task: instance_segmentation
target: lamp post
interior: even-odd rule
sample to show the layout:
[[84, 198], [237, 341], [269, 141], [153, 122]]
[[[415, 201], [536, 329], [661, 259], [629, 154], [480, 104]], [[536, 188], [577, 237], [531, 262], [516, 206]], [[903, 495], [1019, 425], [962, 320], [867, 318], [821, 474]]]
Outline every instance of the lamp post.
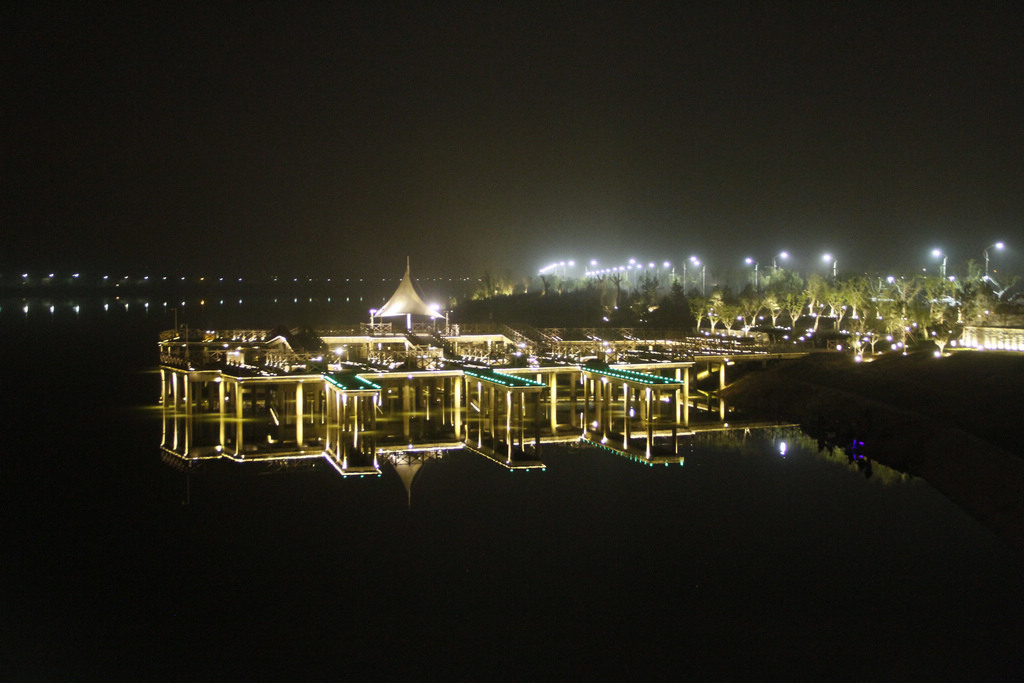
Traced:
[[1004, 242], [997, 242], [985, 248], [983, 253], [985, 260], [985, 278], [983, 279], [989, 280], [989, 250], [993, 248], [1000, 250], [1004, 249]]
[[936, 248], [932, 252], [932, 256], [937, 258], [940, 257], [942, 258], [942, 262], [940, 268], [940, 275], [944, 280], [946, 276], [947, 257], [941, 250]]
[[789, 255], [787, 251], [782, 251], [772, 258], [772, 262], [773, 272], [777, 271], [777, 259], [788, 259]]
[[[688, 261], [694, 266], [699, 266], [701, 269], [701, 295], [705, 297], [706, 291], [705, 285], [706, 281], [705, 277], [706, 265], [701, 262], [696, 256], [691, 256]], [[685, 286], [685, 271], [686, 265], [684, 261], [684, 288]]]
[[682, 280], [683, 290], [685, 294], [687, 283], [687, 264], [695, 261], [695, 257], [691, 256], [688, 260], [683, 260], [682, 265]]
[[837, 280], [837, 260], [830, 254], [827, 253], [823, 255], [823, 261], [827, 263], [831, 262], [832, 266], [833, 276], [833, 280]]
[[754, 265], [754, 284], [755, 292], [758, 288], [758, 272], [759, 264], [756, 260], [751, 257], [747, 257], [744, 262], [748, 265]]
[[443, 317], [445, 322], [444, 334], [447, 336], [449, 333], [449, 326], [448, 317], [449, 311], [446, 309], [442, 311], [441, 305], [437, 303], [432, 303], [429, 307], [432, 312], [432, 323], [438, 317]]

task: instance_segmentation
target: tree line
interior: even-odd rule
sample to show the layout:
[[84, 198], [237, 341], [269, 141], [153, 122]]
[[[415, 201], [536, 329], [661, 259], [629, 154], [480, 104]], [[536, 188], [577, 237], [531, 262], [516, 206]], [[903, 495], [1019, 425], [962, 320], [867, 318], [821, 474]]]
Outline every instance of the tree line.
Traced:
[[665, 327], [695, 326], [697, 330], [718, 333], [764, 331], [779, 337], [808, 337], [823, 331], [842, 335], [857, 354], [903, 348], [928, 339], [942, 349], [959, 336], [964, 326], [989, 324], [1020, 310], [1002, 299], [1016, 283], [1016, 277], [1000, 285], [983, 275], [977, 263], [968, 261], [965, 278], [944, 277], [922, 273], [891, 276], [850, 275], [833, 278], [814, 273], [804, 279], [795, 271], [779, 268], [762, 274], [756, 287], [749, 285], [739, 292], [715, 285], [705, 296], [696, 282], [685, 285], [670, 275], [644, 272], [629, 278], [617, 273], [570, 280], [553, 275], [518, 280], [486, 274], [472, 298], [487, 299], [517, 295], [540, 298], [571, 296], [577, 303], [581, 296], [595, 302], [590, 311], [601, 314], [602, 322], [611, 325]]

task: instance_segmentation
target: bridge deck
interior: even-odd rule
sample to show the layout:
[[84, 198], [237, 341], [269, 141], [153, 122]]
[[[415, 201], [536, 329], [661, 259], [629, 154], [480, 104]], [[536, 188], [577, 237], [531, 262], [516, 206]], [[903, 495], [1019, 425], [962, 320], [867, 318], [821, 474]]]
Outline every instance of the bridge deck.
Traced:
[[327, 382], [344, 391], [353, 392], [369, 392], [373, 393], [381, 391], [381, 387], [373, 382], [360, 376], [359, 374], [349, 372], [347, 373], [323, 373], [322, 376]]
[[665, 388], [672, 387], [680, 387], [686, 385], [683, 380], [669, 378], [622, 368], [602, 367], [588, 367], [582, 367], [582, 372], [594, 375], [608, 377], [636, 386]]
[[465, 368], [463, 371], [465, 375], [510, 389], [544, 389], [546, 385], [531, 379], [514, 375], [501, 373], [489, 369], [481, 368]]

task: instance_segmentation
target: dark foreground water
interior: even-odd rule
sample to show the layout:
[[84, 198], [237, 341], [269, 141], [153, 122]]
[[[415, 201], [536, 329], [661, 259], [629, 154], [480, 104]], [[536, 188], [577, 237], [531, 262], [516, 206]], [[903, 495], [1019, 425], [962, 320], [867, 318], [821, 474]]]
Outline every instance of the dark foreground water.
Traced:
[[[216, 461], [189, 475], [161, 461], [155, 337], [167, 321], [142, 309], [88, 315], [0, 310], [0, 492], [0, 579], [3, 678], [17, 680], [125, 677], [180, 680], [234, 678], [541, 678], [685, 676], [764, 678], [800, 674], [818, 677], [951, 680], [1015, 677], [1021, 673], [1024, 609], [1021, 567], [997, 539], [924, 483], [875, 468], [872, 477], [820, 455], [795, 435], [769, 431], [721, 440], [693, 439], [685, 448], [685, 466], [647, 468], [603, 451], [546, 446], [546, 472], [513, 473], [466, 451], [425, 462], [413, 482], [410, 496], [396, 472], [386, 465], [380, 478], [343, 479], [328, 465], [281, 470]], [[790, 443], [785, 458], [778, 451], [781, 438]]]

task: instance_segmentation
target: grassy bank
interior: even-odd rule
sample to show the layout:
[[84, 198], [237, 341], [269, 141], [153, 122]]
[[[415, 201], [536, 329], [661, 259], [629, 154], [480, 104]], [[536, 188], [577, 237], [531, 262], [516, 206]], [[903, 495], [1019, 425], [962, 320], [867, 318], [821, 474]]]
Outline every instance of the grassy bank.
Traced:
[[797, 421], [812, 435], [844, 447], [856, 440], [864, 442], [864, 452], [875, 461], [924, 479], [996, 533], [1024, 557], [1024, 440], [1020, 437], [1024, 413], [1024, 356], [994, 353], [962, 352], [941, 360], [925, 354], [884, 356], [871, 363], [855, 363], [845, 354], [817, 354], [742, 377], [723, 392], [728, 402], [752, 416]]

